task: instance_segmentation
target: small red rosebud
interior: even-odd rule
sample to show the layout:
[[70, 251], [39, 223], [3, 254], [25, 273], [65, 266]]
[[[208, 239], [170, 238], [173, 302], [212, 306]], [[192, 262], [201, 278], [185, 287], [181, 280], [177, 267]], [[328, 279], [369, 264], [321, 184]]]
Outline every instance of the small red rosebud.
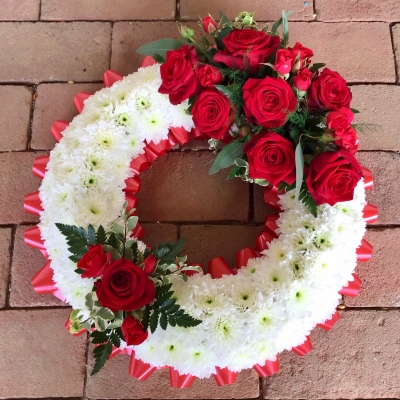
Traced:
[[144, 261], [144, 272], [148, 275], [154, 274], [152, 273], [154, 272], [156, 265], [157, 261], [155, 257], [153, 255], [149, 255]]
[[148, 332], [143, 332], [143, 326], [141, 322], [137, 320], [132, 316], [127, 316], [124, 320], [121, 327], [122, 333], [126, 342], [128, 346], [132, 345], [135, 346], [141, 344], [146, 340], [148, 336]]
[[210, 15], [202, 19], [203, 25], [203, 27], [206, 32], [210, 34], [216, 31], [217, 27], [217, 25], [214, 19], [213, 19]]

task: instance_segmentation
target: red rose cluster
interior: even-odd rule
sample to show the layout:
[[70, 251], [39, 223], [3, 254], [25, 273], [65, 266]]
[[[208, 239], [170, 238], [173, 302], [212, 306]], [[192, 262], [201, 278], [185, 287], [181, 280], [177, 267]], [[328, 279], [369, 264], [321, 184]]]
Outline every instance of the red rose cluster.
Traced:
[[[320, 65], [311, 65], [313, 52], [298, 42], [291, 48], [275, 34], [267, 33], [266, 29], [259, 30], [247, 14], [242, 20], [235, 19], [235, 23], [217, 23], [209, 16], [203, 19], [203, 28], [215, 41], [215, 45], [203, 40], [201, 46], [195, 39], [193, 32], [185, 37], [189, 43], [176, 50], [166, 51], [166, 61], [161, 65], [162, 84], [158, 92], [168, 95], [172, 104], [178, 104], [188, 99], [195, 126], [204, 135], [228, 144], [233, 141], [243, 143], [243, 159], [249, 165], [247, 178], [266, 181], [276, 187], [283, 183], [293, 185], [296, 179], [295, 147], [300, 143], [306, 160], [304, 170], [306, 187], [318, 206], [324, 203], [332, 204], [352, 199], [355, 186], [362, 177], [361, 169], [354, 156], [358, 148], [357, 134], [352, 124], [354, 115], [350, 107], [352, 95], [344, 79], [336, 72], [326, 68], [319, 72]], [[303, 125], [297, 125], [291, 115], [304, 116]]]

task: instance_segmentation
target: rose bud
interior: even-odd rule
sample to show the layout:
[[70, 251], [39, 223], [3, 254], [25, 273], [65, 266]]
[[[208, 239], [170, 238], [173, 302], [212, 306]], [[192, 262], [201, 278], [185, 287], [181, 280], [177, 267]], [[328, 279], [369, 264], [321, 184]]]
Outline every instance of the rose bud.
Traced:
[[103, 247], [100, 243], [99, 245], [89, 245], [89, 251], [83, 255], [83, 257], [79, 260], [77, 264], [77, 268], [86, 271], [80, 275], [83, 278], [95, 278], [100, 276], [103, 274], [104, 270], [111, 260], [111, 254], [104, 251]]
[[127, 316], [124, 320], [121, 327], [122, 333], [128, 346], [134, 345], [132, 346], [138, 345], [142, 343], [147, 339], [148, 335], [148, 331], [143, 332], [143, 326], [141, 322], [137, 320], [132, 316]]
[[350, 108], [344, 107], [343, 107], [335, 111], [333, 111], [328, 114], [327, 119], [327, 125], [329, 129], [337, 130], [341, 129], [345, 129], [350, 125], [354, 118], [354, 115]]
[[334, 143], [338, 148], [346, 150], [353, 154], [357, 153], [359, 142], [356, 130], [349, 125], [346, 129], [341, 129], [335, 130], [333, 135], [335, 139]]
[[308, 89], [311, 84], [312, 77], [312, 73], [309, 69], [305, 68], [304, 68], [300, 70], [299, 70], [298, 74], [293, 78], [293, 82], [295, 87], [298, 91], [300, 95], [304, 95]]
[[153, 255], [149, 255], [144, 261], [144, 272], [148, 275], [154, 274], [152, 273], [154, 272], [156, 265], [157, 261], [155, 257]]
[[199, 69], [198, 74], [199, 79], [203, 87], [211, 87], [217, 84], [222, 83], [223, 79], [222, 73], [221, 73], [219, 69], [210, 65], [204, 65]]
[[350, 152], [341, 150], [336, 152], [330, 151], [325, 152], [318, 155], [311, 161], [306, 181], [308, 189], [316, 202], [317, 206], [326, 203], [332, 206], [338, 202], [349, 201], [353, 199], [355, 187], [363, 175], [362, 170], [358, 162]]
[[182, 37], [189, 40], [190, 41], [193, 37], [194, 39], [195, 34], [194, 30], [187, 27], [188, 26], [182, 25], [180, 27], [180, 33]]
[[101, 306], [109, 308], [112, 312], [121, 311], [129, 311], [136, 310], [153, 301], [155, 297], [155, 289], [154, 284], [149, 278], [147, 274], [138, 266], [129, 260], [122, 258], [111, 262], [105, 270], [101, 281], [95, 282], [97, 296]]
[[296, 73], [298, 71], [302, 68], [307, 65], [311, 62], [311, 57], [315, 54], [313, 54], [312, 50], [305, 47], [299, 42], [296, 42], [294, 47], [290, 50], [292, 50], [294, 63], [292, 68], [292, 72]]
[[203, 24], [203, 28], [206, 32], [210, 34], [216, 31], [217, 27], [217, 24], [213, 18], [210, 15], [202, 19]]
[[276, 59], [275, 63], [274, 68], [278, 73], [281, 77], [288, 78], [290, 72], [292, 68], [293, 60], [291, 51], [286, 49], [279, 49], [276, 54]]

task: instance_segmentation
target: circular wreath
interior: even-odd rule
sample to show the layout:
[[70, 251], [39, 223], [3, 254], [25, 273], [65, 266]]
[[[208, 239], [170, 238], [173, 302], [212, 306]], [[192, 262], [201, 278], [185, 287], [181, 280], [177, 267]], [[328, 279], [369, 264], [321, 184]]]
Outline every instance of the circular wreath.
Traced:
[[[26, 196], [25, 209], [40, 214], [39, 226], [26, 231], [25, 242], [41, 250], [49, 260], [31, 282], [39, 293], [53, 293], [74, 307], [67, 326], [73, 335], [88, 331], [95, 347], [95, 374], [107, 359], [121, 352], [131, 354], [130, 374], [144, 380], [155, 368], [170, 366], [172, 385], [188, 387], [195, 377], [204, 378], [214, 374], [219, 385], [233, 382], [238, 371], [253, 367], [264, 377], [278, 370], [277, 353], [292, 349], [301, 356], [311, 349], [308, 333], [317, 325], [329, 330], [339, 317], [336, 309], [342, 294], [355, 295], [362, 284], [354, 273], [357, 260], [368, 260], [371, 254], [370, 244], [362, 240], [366, 222], [376, 219], [376, 208], [366, 205], [364, 188], [372, 187], [372, 178], [368, 170], [354, 163], [358, 141], [352, 141], [350, 101], [351, 95], [341, 75], [326, 69], [318, 76], [316, 64], [310, 67], [311, 51], [297, 42], [295, 48], [286, 48], [286, 17], [284, 13], [282, 40], [255, 28], [251, 14], [240, 14], [233, 24], [224, 21], [222, 29], [209, 17], [203, 20], [204, 27], [220, 44], [221, 34], [227, 27], [230, 33], [223, 40], [224, 50], [209, 49], [214, 56], [215, 65], [206, 64], [196, 72], [196, 42], [190, 30], [183, 30], [183, 35], [193, 46], [181, 45], [166, 54], [166, 62], [161, 66], [148, 56], [138, 71], [124, 78], [110, 70], [104, 75], [105, 87], [92, 96], [80, 92], [74, 102], [80, 114], [70, 123], [56, 121], [51, 132], [58, 142], [49, 157], [39, 157], [34, 164], [34, 173], [44, 179], [39, 192]], [[216, 159], [211, 172], [234, 164], [231, 175], [265, 186], [265, 200], [280, 210], [279, 216], [267, 216], [265, 228], [256, 241], [256, 250], [248, 247], [237, 254], [237, 269], [231, 270], [221, 257], [211, 260], [208, 273], [179, 255], [183, 242], [149, 247], [139, 240], [143, 233], [136, 215], [134, 194], [140, 190], [139, 174], [174, 145], [187, 143], [190, 137], [210, 139], [210, 146], [215, 149], [220, 141], [226, 144]], [[242, 40], [264, 46], [267, 39], [268, 53], [245, 55], [228, 47]], [[233, 91], [236, 84], [242, 92], [245, 123], [241, 124]], [[258, 65], [274, 56], [275, 64], [265, 64], [279, 77], [260, 77]], [[160, 58], [151, 45], [140, 49], [144, 53], [152, 48], [152, 57]], [[302, 123], [304, 132], [295, 131]], [[182, 70], [187, 79], [178, 78]], [[248, 78], [239, 84], [239, 76]]]

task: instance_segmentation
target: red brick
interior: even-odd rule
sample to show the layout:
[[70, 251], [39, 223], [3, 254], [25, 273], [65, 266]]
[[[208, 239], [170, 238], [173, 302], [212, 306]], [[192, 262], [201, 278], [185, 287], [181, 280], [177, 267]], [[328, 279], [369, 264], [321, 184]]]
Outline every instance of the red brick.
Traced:
[[125, 0], [87, 0], [83, 1], [79, 0], [42, 0], [41, 13], [41, 20], [59, 20], [63, 21], [70, 20], [138, 20], [161, 19], [174, 19], [175, 15], [175, 0], [166, 0], [158, 1], [156, 5], [152, 0], [137, 1]]
[[[240, 399], [255, 398], [259, 396], [259, 381], [257, 373], [252, 370], [247, 370], [240, 373], [238, 375], [236, 384], [218, 387], [214, 378], [200, 380], [196, 380], [190, 388], [184, 389], [171, 388], [169, 381], [169, 372], [166, 370], [160, 370], [156, 371], [145, 381], [140, 381], [133, 378], [128, 374], [129, 356], [125, 355], [121, 355], [106, 363], [103, 370], [93, 376], [88, 376], [86, 388], [86, 396], [91, 399], [107, 399], [111, 398], [128, 399]], [[93, 364], [92, 352], [90, 348], [88, 371], [91, 371]]]
[[256, 222], [263, 223], [265, 222], [268, 215], [274, 215], [278, 212], [272, 208], [265, 203], [264, 198], [264, 188], [259, 185], [253, 185], [254, 209], [254, 219]]
[[387, 0], [382, 2], [371, 0], [363, 0], [361, 4], [356, 0], [338, 0], [334, 2], [330, 0], [315, 0], [315, 12], [319, 21], [400, 21], [400, 3], [396, 0]]
[[144, 56], [136, 52], [137, 48], [145, 44], [159, 39], [164, 37], [179, 38], [180, 36], [176, 22], [116, 22], [113, 27], [112, 50], [111, 68], [121, 74], [126, 75], [134, 72], [139, 68]]
[[4, 399], [11, 398], [74, 397], [82, 397], [85, 369], [85, 336], [75, 337], [69, 334], [64, 325], [70, 313], [70, 309], [60, 309], [56, 310], [36, 310], [0, 311], [0, 326], [7, 328], [2, 330], [2, 338], [0, 345], [0, 398]]
[[373, 190], [367, 192], [367, 201], [377, 206], [379, 211], [379, 215], [377, 223], [381, 225], [400, 224], [399, 204], [400, 192], [400, 188], [398, 184], [398, 179], [400, 172], [400, 154], [393, 152], [357, 152], [357, 158], [361, 164], [372, 171], [374, 178], [374, 186]]
[[252, 1], [251, 6], [247, 0], [221, 0], [217, 2], [209, 0], [180, 0], [181, 14], [181, 18], [185, 20], [190, 19], [197, 20], [206, 16], [210, 13], [216, 20], [219, 16], [219, 10], [223, 11], [232, 21], [241, 11], [255, 12], [255, 18], [259, 21], [273, 21], [278, 20], [281, 16], [282, 10], [289, 11], [294, 11], [290, 19], [295, 20], [309, 20], [313, 19], [313, 2], [301, 0], [272, 0], [268, 1], [258, 0]]
[[400, 394], [400, 382], [398, 378], [398, 373], [400, 366], [400, 320], [397, 311], [371, 311], [349, 311], [341, 313], [341, 318], [329, 333], [317, 328], [311, 333], [311, 340], [313, 344], [313, 350], [304, 357], [300, 357], [293, 353], [285, 352], [280, 357], [281, 371], [264, 381], [263, 394], [265, 399], [325, 399], [398, 398]]
[[[395, 71], [389, 24], [380, 22], [370, 23], [336, 23], [332, 24], [316, 23], [290, 23], [290, 43], [294, 44], [297, 40], [314, 51], [314, 62], [324, 62], [330, 70], [338, 71], [348, 82], [395, 82]], [[384, 60], [384, 62], [371, 62], [371, 54], [375, 60]]]
[[150, 169], [141, 174], [142, 187], [138, 197], [138, 214], [142, 221], [209, 221], [226, 220], [247, 221], [248, 217], [249, 195], [248, 185], [239, 179], [225, 180], [229, 171], [225, 170], [211, 176], [207, 173], [215, 156], [209, 152], [171, 152], [156, 160]]
[[352, 106], [361, 112], [355, 116], [355, 123], [376, 124], [381, 126], [361, 132], [359, 128], [360, 150], [400, 150], [400, 144], [397, 131], [400, 124], [400, 115], [397, 108], [392, 105], [397, 104], [400, 94], [400, 87], [392, 85], [358, 85], [350, 87], [353, 94]]
[[400, 276], [399, 272], [400, 264], [400, 250], [398, 245], [400, 238], [400, 228], [388, 229], [379, 229], [377, 228], [368, 230], [365, 238], [373, 247], [373, 256], [369, 262], [359, 262], [356, 272], [362, 281], [362, 287], [358, 296], [354, 298], [345, 297], [345, 306], [368, 307], [400, 307]]
[[56, 143], [50, 132], [52, 124], [57, 120], [71, 121], [77, 113], [73, 103], [74, 96], [79, 92], [83, 92], [93, 93], [102, 88], [103, 84], [63, 84], [55, 83], [51, 84], [42, 84], [38, 86], [33, 119], [31, 149], [52, 149]]
[[16, 20], [20, 21], [27, 20], [36, 20], [39, 18], [40, 0], [17, 0], [19, 1], [11, 0], [0, 0], [0, 21], [11, 21]]
[[10, 259], [11, 237], [12, 233], [10, 228], [0, 229], [0, 308], [3, 308], [6, 304], [6, 299], [8, 288], [9, 275], [10, 265]]
[[254, 239], [262, 232], [262, 226], [219, 225], [188, 225], [181, 227], [181, 237], [185, 237], [186, 241], [182, 253], [188, 256], [189, 262], [202, 264], [206, 268], [208, 264], [208, 261], [215, 257], [222, 256], [231, 267], [235, 267], [236, 253], [247, 246], [255, 247]]
[[2, 104], [0, 111], [0, 137], [4, 138], [7, 137], [7, 140], [0, 140], [0, 151], [25, 150], [27, 146], [32, 98], [32, 89], [24, 86], [0, 86], [0, 104]]
[[38, 221], [38, 217], [32, 214], [25, 212], [23, 205], [23, 201], [26, 194], [37, 191], [40, 184], [41, 180], [33, 176], [31, 171], [33, 162], [36, 157], [47, 154], [42, 152], [14, 152], [10, 153], [0, 153], [0, 197], [2, 200], [0, 204], [0, 224], [12, 224], [24, 222], [33, 222]]
[[161, 223], [157, 224], [148, 224], [145, 223], [141, 224], [145, 231], [145, 235], [140, 239], [148, 245], [154, 246], [163, 243], [169, 242], [171, 243], [177, 241], [177, 226], [170, 224], [165, 224]]
[[65, 305], [65, 304], [52, 295], [40, 295], [36, 293], [31, 284], [31, 279], [45, 263], [46, 261], [42, 254], [38, 250], [27, 246], [24, 242], [24, 231], [31, 226], [18, 226], [15, 238], [11, 272], [10, 307], [17, 307], [50, 306]]
[[111, 34], [111, 24], [104, 22], [74, 22], [70, 23], [39, 23], [33, 24], [25, 23], [0, 23], [0, 52], [3, 60], [0, 72], [0, 81], [17, 82], [64, 81], [74, 80], [83, 81], [101, 80], [104, 72], [108, 69], [109, 65]]

